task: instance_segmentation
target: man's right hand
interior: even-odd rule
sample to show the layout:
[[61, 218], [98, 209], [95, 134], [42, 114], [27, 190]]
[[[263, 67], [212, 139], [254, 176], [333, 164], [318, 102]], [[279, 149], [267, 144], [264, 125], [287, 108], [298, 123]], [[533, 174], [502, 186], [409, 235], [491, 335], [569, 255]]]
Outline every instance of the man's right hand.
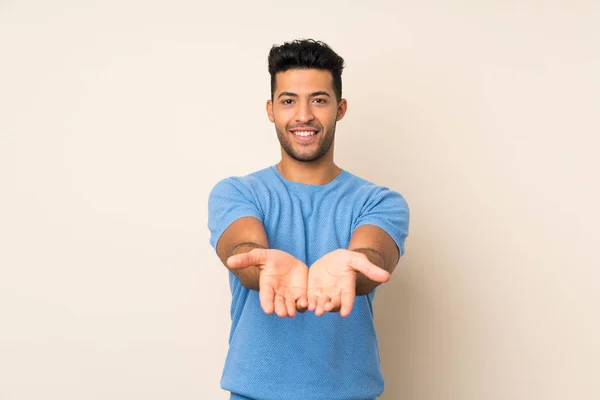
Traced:
[[257, 248], [245, 253], [235, 255], [227, 258], [227, 266], [232, 269], [245, 268], [256, 265], [260, 270], [259, 287], [259, 297], [261, 306], [266, 314], [276, 313], [280, 317], [295, 317], [297, 309], [304, 310], [308, 307], [307, 293], [308, 267], [301, 261], [284, 251], [273, 249], [261, 249]]

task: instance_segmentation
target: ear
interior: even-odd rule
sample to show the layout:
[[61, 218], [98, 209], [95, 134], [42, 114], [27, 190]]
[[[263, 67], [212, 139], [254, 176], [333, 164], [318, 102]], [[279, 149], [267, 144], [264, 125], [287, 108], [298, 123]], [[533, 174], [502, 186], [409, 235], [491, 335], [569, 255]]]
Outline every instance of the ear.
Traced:
[[273, 105], [272, 100], [269, 99], [266, 104], [266, 109], [270, 122], [274, 123], [273, 109]]
[[336, 121], [337, 121], [341, 120], [344, 116], [346, 112], [347, 108], [347, 103], [346, 99], [341, 99], [337, 107], [338, 108], [336, 117]]

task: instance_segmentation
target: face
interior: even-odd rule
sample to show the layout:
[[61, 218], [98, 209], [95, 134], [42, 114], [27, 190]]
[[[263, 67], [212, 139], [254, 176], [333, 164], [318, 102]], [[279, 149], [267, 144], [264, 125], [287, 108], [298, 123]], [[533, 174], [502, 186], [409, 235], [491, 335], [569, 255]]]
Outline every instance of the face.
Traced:
[[318, 160], [333, 150], [332, 146], [334, 141], [336, 122], [343, 118], [347, 107], [345, 98], [337, 103], [333, 88], [333, 81], [331, 73], [325, 70], [309, 69], [292, 69], [285, 72], [277, 73], [275, 89], [272, 100], [267, 101], [267, 111], [270, 121], [274, 123], [280, 144], [288, 156], [298, 161], [309, 162]]

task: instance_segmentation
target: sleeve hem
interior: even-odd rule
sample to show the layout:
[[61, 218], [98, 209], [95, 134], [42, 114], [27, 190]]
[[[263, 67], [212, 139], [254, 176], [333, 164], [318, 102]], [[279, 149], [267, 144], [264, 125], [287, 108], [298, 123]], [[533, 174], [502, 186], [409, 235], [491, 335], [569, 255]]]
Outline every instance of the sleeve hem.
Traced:
[[403, 255], [405, 251], [404, 246], [404, 240], [406, 236], [401, 233], [393, 233], [398, 230], [386, 224], [381, 221], [373, 220], [365, 220], [360, 222], [355, 226], [354, 230], [361, 226], [366, 225], [371, 225], [376, 226], [385, 231], [392, 239], [396, 245], [399, 255], [399, 259]]
[[216, 250], [217, 243], [222, 235], [227, 229], [231, 224], [240, 219], [246, 217], [253, 217], [257, 219], [262, 223], [262, 219], [260, 215], [256, 212], [249, 210], [243, 210], [233, 214], [233, 213], [224, 218], [220, 224], [220, 228], [215, 231], [211, 236], [211, 243], [212, 247]]

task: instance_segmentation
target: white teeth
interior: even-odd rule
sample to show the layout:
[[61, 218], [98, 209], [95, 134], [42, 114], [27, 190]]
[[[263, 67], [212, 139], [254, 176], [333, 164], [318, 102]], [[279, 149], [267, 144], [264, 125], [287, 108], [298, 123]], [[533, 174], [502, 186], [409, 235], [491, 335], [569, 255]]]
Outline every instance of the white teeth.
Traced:
[[313, 131], [297, 131], [292, 133], [299, 136], [301, 136], [305, 137], [314, 135], [317, 132]]

